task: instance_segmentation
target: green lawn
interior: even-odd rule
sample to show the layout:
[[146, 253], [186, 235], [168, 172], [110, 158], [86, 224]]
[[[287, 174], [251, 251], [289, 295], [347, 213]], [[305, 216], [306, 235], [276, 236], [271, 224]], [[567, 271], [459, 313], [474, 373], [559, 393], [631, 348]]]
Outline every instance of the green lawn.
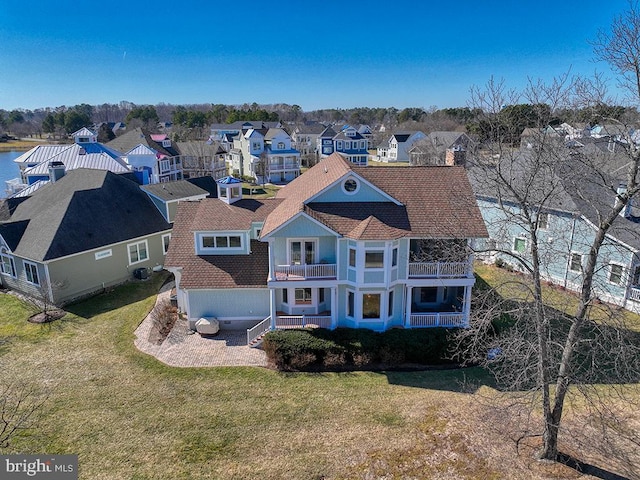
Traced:
[[79, 455], [81, 479], [267, 479], [438, 478], [483, 479], [518, 478], [578, 478], [563, 467], [533, 463], [528, 454], [514, 460], [512, 443], [496, 436], [491, 423], [484, 421], [483, 403], [493, 395], [486, 374], [478, 369], [401, 372], [377, 372], [284, 374], [261, 368], [170, 368], [139, 352], [133, 345], [133, 331], [152, 306], [165, 275], [154, 274], [150, 281], [131, 283], [67, 309], [70, 313], [63, 319], [49, 326], [27, 325], [26, 319], [33, 311], [8, 295], [0, 295], [0, 335], [11, 338], [0, 351], [0, 364], [5, 382], [18, 379], [50, 394], [42, 418], [35, 428], [20, 435], [4, 453], [75, 453]]

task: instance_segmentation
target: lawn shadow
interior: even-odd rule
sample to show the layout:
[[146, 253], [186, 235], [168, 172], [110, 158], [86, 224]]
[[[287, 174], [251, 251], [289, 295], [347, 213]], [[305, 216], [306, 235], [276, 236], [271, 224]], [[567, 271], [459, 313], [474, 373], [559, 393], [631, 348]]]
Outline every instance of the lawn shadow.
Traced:
[[419, 370], [415, 369], [401, 369], [385, 371], [380, 373], [386, 376], [389, 384], [405, 386], [416, 388], [472, 394], [477, 392], [481, 387], [487, 386], [495, 389], [495, 383], [491, 374], [483, 368], [477, 367], [469, 367], [465, 368], [453, 367], [423, 367]]
[[567, 454], [559, 453], [557, 461], [573, 469], [582, 474], [592, 476], [604, 480], [631, 480], [630, 477], [623, 476], [615, 473], [587, 463], [585, 463]]
[[168, 274], [165, 272], [154, 272], [150, 277], [144, 280], [132, 280], [86, 299], [65, 306], [66, 311], [80, 317], [88, 319], [110, 311], [116, 310], [127, 305], [144, 300], [150, 296], [157, 293], [161, 285], [166, 281]]

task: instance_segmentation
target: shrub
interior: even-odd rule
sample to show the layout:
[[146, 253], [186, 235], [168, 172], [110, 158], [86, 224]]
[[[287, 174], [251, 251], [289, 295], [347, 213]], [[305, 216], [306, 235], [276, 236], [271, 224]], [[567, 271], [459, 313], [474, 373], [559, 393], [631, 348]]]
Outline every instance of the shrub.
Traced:
[[285, 330], [270, 332], [265, 336], [263, 346], [270, 364], [278, 369], [291, 371], [306, 370], [335, 370], [385, 368], [409, 364], [432, 365], [451, 364], [450, 339], [450, 330], [442, 328], [420, 329], [409, 330], [395, 329], [381, 333], [365, 329], [344, 329], [335, 330], [317, 329], [307, 329]]

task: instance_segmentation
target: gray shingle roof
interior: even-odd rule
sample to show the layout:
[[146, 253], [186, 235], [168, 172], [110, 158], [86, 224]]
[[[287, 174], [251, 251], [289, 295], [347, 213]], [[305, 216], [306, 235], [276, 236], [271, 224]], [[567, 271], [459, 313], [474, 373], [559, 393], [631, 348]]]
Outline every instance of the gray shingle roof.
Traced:
[[104, 170], [79, 169], [69, 172], [59, 180], [44, 186], [16, 207], [9, 221], [0, 223], [0, 234], [15, 237], [16, 222], [28, 222], [13, 250], [16, 255], [38, 261], [46, 261], [171, 229], [171, 225], [167, 223], [146, 194], [133, 182], [122, 176]]
[[150, 184], [142, 186], [141, 188], [152, 195], [165, 201], [173, 201], [203, 195], [209, 195], [209, 192], [186, 180], [179, 180], [177, 181], [160, 183], [156, 184]]

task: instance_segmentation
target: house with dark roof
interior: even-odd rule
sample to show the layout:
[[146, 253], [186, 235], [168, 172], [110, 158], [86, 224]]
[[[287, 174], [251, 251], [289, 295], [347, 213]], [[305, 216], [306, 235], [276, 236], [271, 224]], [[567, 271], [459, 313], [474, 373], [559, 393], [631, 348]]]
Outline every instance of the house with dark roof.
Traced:
[[464, 165], [468, 154], [474, 152], [476, 147], [475, 143], [466, 133], [451, 131], [435, 131], [429, 133], [426, 137], [416, 141], [408, 150], [410, 165]]
[[318, 137], [318, 150], [320, 154], [320, 160], [336, 152], [341, 154], [351, 163], [355, 165], [366, 166], [368, 163], [368, 157], [369, 139], [361, 134], [357, 129], [349, 125], [345, 125], [336, 133], [335, 129], [331, 127], [327, 127]]
[[460, 167], [373, 168], [356, 166], [339, 154], [334, 153], [282, 188], [274, 198], [260, 200], [244, 199], [239, 181], [231, 177], [218, 181], [218, 198], [179, 203], [165, 268], [175, 274], [179, 309], [186, 313], [192, 328], [199, 318], [216, 317], [222, 329], [252, 328], [250, 335], [254, 337], [269, 329], [314, 325], [328, 328], [359, 327], [382, 331], [394, 327], [412, 328], [442, 326], [466, 326], [469, 320], [472, 287], [475, 283], [470, 243], [488, 235], [464, 169]]
[[[522, 148], [515, 155], [490, 166], [472, 165], [469, 174], [490, 238], [478, 243], [479, 257], [490, 263], [499, 262], [521, 271], [527, 270], [515, 257], [530, 264], [532, 233], [525, 216], [533, 214], [543, 279], [572, 291], [580, 291], [583, 280], [583, 268], [590, 250], [601, 216], [616, 203], [618, 194], [626, 190], [624, 175], [629, 158], [591, 144], [592, 149], [583, 157], [582, 148], [575, 150], [554, 150], [554, 161], [542, 168], [536, 162], [537, 154], [533, 149]], [[640, 313], [640, 209], [633, 203], [621, 211], [612, 224], [598, 256], [594, 280], [594, 292], [600, 299]], [[528, 212], [523, 211], [522, 206], [509, 191], [512, 187], [518, 193], [527, 192], [527, 198], [520, 197], [528, 206]], [[506, 178], [511, 186], [504, 187]]]
[[137, 184], [126, 177], [105, 170], [77, 169], [68, 172], [38, 189], [31, 196], [18, 199], [7, 199], [0, 211], [0, 280], [3, 286], [38, 297], [45, 295], [55, 303], [65, 303], [104, 289], [132, 278], [137, 268], [158, 268], [163, 265], [172, 227], [161, 214], [149, 197]]
[[122, 157], [133, 171], [137, 172], [141, 184], [166, 182], [183, 179], [183, 174], [180, 153], [166, 133], [155, 134], [138, 127], [119, 136], [106, 144], [107, 146], [123, 153]]
[[397, 132], [391, 135], [391, 136], [387, 141], [382, 143], [377, 149], [377, 160], [385, 163], [406, 162], [410, 160], [408, 151], [412, 147], [414, 143], [426, 137], [424, 133], [420, 131], [408, 131], [406, 132]]

